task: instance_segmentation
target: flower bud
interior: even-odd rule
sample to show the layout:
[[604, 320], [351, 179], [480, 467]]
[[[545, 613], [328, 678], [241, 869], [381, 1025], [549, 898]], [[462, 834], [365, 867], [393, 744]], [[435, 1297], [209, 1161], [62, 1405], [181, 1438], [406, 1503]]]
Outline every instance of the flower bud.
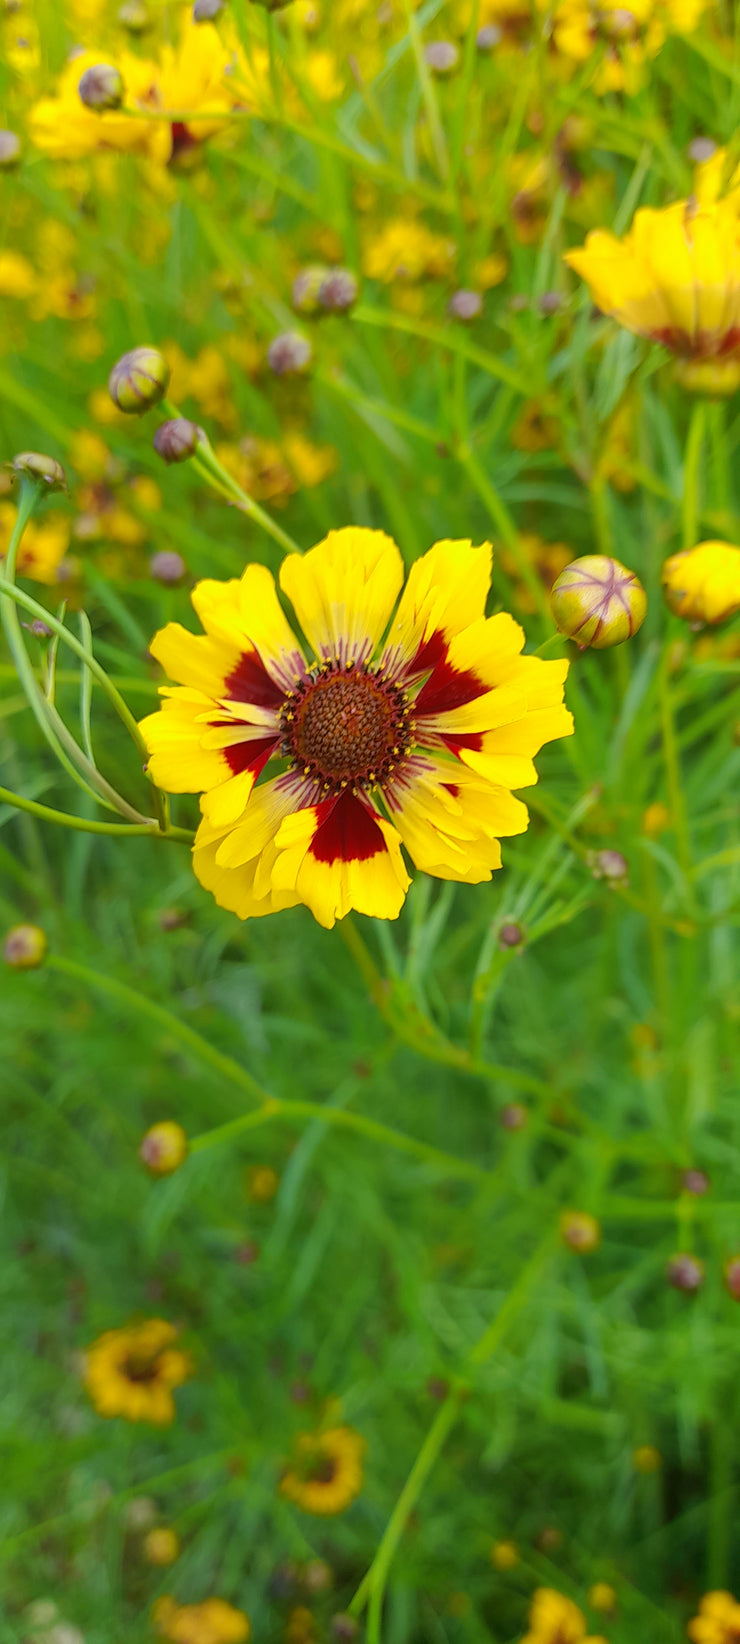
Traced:
[[643, 1445], [638, 1447], [633, 1451], [632, 1458], [633, 1466], [637, 1472], [646, 1475], [657, 1472], [662, 1464], [662, 1456], [656, 1447], [651, 1445]]
[[448, 313], [450, 317], [468, 324], [478, 318], [482, 311], [483, 303], [481, 293], [466, 289], [460, 289], [451, 296], [448, 305]]
[[342, 313], [349, 311], [357, 300], [359, 287], [357, 278], [349, 269], [337, 268], [328, 272], [321, 283], [318, 294], [319, 307], [326, 312]]
[[690, 622], [717, 624], [726, 620], [740, 610], [740, 547], [719, 541], [707, 541], [689, 550], [678, 552], [665, 561], [662, 570], [662, 584], [666, 602], [674, 613]]
[[450, 74], [457, 68], [460, 57], [459, 49], [455, 43], [451, 41], [442, 40], [428, 43], [424, 51], [424, 56], [428, 67], [435, 73], [442, 75]]
[[587, 1254], [597, 1249], [601, 1242], [601, 1229], [598, 1220], [589, 1213], [572, 1210], [566, 1210], [560, 1218], [560, 1232], [564, 1243], [571, 1249], [582, 1254]]
[[332, 1638], [344, 1644], [350, 1644], [359, 1637], [359, 1624], [348, 1613], [338, 1613], [333, 1616], [331, 1622], [331, 1630]]
[[133, 35], [140, 35], [146, 33], [152, 26], [152, 17], [145, 0], [124, 0], [118, 9], [117, 18], [120, 25]]
[[188, 573], [188, 568], [182, 556], [174, 550], [161, 550], [153, 555], [149, 563], [149, 572], [153, 579], [165, 586], [175, 586], [183, 581]]
[[154, 347], [140, 346], [126, 353], [116, 362], [109, 376], [108, 385], [109, 394], [115, 406], [123, 413], [141, 414], [159, 402], [165, 395], [170, 379], [170, 369], [162, 353]]
[[499, 1114], [499, 1122], [504, 1129], [514, 1132], [524, 1129], [529, 1121], [529, 1114], [527, 1109], [522, 1103], [510, 1103], [503, 1107]]
[[20, 140], [16, 133], [10, 130], [0, 130], [0, 168], [9, 168], [15, 165], [20, 158], [21, 148]]
[[192, 11], [192, 18], [194, 23], [213, 22], [218, 18], [225, 8], [225, 0], [194, 0]]
[[702, 1197], [709, 1191], [710, 1185], [709, 1177], [703, 1170], [696, 1168], [690, 1168], [682, 1174], [681, 1183], [684, 1191], [694, 1196]]
[[83, 74], [78, 84], [78, 92], [81, 102], [90, 110], [100, 113], [120, 108], [124, 99], [125, 89], [123, 79], [118, 69], [110, 64], [101, 63], [92, 66]]
[[689, 158], [696, 164], [703, 164], [713, 157], [717, 150], [717, 143], [713, 138], [704, 136], [697, 136], [689, 143], [686, 151]]
[[257, 1165], [249, 1168], [245, 1174], [245, 1186], [247, 1195], [251, 1200], [259, 1202], [267, 1202], [273, 1198], [279, 1186], [279, 1175], [271, 1166]]
[[136, 1531], [147, 1529], [155, 1523], [158, 1515], [156, 1504], [152, 1498], [142, 1497], [132, 1497], [124, 1507], [123, 1514], [123, 1521], [127, 1530]]
[[277, 376], [301, 374], [307, 370], [312, 358], [312, 344], [296, 332], [285, 332], [275, 337], [268, 348], [268, 362], [271, 369]]
[[604, 1614], [612, 1614], [616, 1607], [617, 1596], [614, 1588], [609, 1584], [602, 1582], [597, 1582], [590, 1589], [588, 1593], [588, 1602], [593, 1609]]
[[316, 1558], [309, 1561], [303, 1571], [303, 1585], [311, 1594], [318, 1594], [328, 1591], [333, 1584], [333, 1572], [331, 1567], [325, 1560]]
[[501, 948], [505, 949], [518, 947], [522, 945], [524, 941], [524, 933], [520, 925], [512, 922], [502, 924], [498, 934], [498, 943]]
[[139, 1157], [150, 1172], [155, 1175], [168, 1175], [173, 1173], [185, 1162], [189, 1149], [188, 1138], [183, 1128], [174, 1121], [162, 1121], [151, 1127], [145, 1134], [139, 1146]]
[[733, 1255], [724, 1262], [724, 1278], [726, 1287], [731, 1297], [735, 1300], [740, 1301], [740, 1255]]
[[490, 1558], [494, 1568], [502, 1572], [511, 1570], [517, 1567], [520, 1561], [519, 1551], [515, 1543], [510, 1540], [501, 1540], [494, 1543], [491, 1548]]
[[180, 1552], [180, 1541], [178, 1535], [171, 1527], [161, 1526], [150, 1530], [144, 1539], [142, 1549], [145, 1560], [149, 1563], [156, 1566], [167, 1566], [175, 1562]]
[[329, 271], [324, 265], [314, 264], [300, 269], [293, 281], [291, 295], [292, 306], [297, 313], [308, 315], [315, 314], [319, 307], [319, 294], [322, 285]]
[[2, 952], [4, 961], [13, 969], [24, 970], [39, 968], [43, 963], [46, 956], [48, 945], [46, 935], [40, 927], [30, 924], [18, 924], [8, 931], [3, 942]]
[[479, 51], [487, 53], [493, 51], [503, 38], [503, 32], [500, 26], [495, 24], [485, 25], [479, 29], [476, 38], [476, 46]]
[[15, 473], [35, 481], [41, 482], [48, 491], [67, 490], [67, 483], [64, 468], [57, 460], [46, 454], [34, 452], [21, 452], [12, 459], [10, 466]]
[[588, 852], [586, 861], [594, 879], [601, 879], [613, 885], [621, 884], [626, 886], [629, 882], [629, 874], [628, 865], [622, 853], [616, 850], [607, 848], [599, 851]]
[[588, 646], [599, 649], [617, 645], [632, 637], [642, 625], [647, 611], [647, 596], [636, 575], [615, 559], [602, 555], [588, 555], [573, 560], [557, 577], [550, 594], [551, 612], [560, 631], [576, 641], [582, 650]]
[[678, 361], [675, 370], [676, 379], [681, 387], [688, 392], [714, 399], [731, 397], [740, 385], [740, 361], [736, 358], [715, 358], [704, 359], [689, 359]]
[[153, 436], [153, 448], [168, 465], [184, 461], [194, 455], [200, 443], [207, 439], [203, 429], [188, 418], [180, 417], [163, 422]]
[[692, 1294], [698, 1291], [704, 1280], [704, 1264], [690, 1252], [682, 1252], [674, 1255], [668, 1261], [666, 1268], [666, 1276], [670, 1284], [675, 1288], [685, 1293]]

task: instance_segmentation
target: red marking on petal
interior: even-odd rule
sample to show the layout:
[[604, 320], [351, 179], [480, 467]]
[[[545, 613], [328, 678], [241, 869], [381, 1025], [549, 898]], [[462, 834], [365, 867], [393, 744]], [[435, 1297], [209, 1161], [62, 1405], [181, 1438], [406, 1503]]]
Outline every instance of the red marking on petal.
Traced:
[[256, 778], [262, 770], [273, 752], [279, 746], [280, 738], [272, 735], [264, 738], [248, 740], [221, 749], [233, 775], [238, 775], [249, 769], [253, 770]]
[[317, 861], [326, 862], [367, 860], [388, 849], [383, 834], [377, 822], [360, 799], [348, 790], [336, 799], [325, 802], [317, 807], [318, 828], [310, 847], [310, 853]]
[[409, 678], [434, 668], [443, 657], [445, 653], [446, 647], [443, 632], [435, 631], [420, 646], [412, 660], [404, 667], [403, 672], [404, 676]]
[[415, 702], [415, 718], [427, 714], [434, 715], [447, 712], [470, 702], [490, 689], [472, 670], [458, 671], [451, 666], [445, 654], [435, 666], [429, 678], [422, 688]]
[[192, 134], [184, 122], [180, 121], [174, 121], [171, 126], [172, 148], [172, 157], [196, 145], [197, 140]]
[[283, 704], [285, 693], [271, 678], [255, 650], [242, 655], [239, 661], [224, 681], [224, 696], [230, 700], [249, 702], [264, 708], [276, 708]]
[[483, 733], [470, 733], [460, 735], [443, 735], [442, 740], [452, 753], [458, 754], [463, 748], [481, 752], [483, 748]]

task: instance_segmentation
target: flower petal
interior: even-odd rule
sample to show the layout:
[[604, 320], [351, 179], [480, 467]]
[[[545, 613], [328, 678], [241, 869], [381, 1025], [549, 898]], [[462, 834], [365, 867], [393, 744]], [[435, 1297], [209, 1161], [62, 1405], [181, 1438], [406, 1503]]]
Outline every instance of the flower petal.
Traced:
[[329, 929], [352, 909], [370, 916], [392, 919], [399, 915], [410, 881], [401, 856], [401, 842], [398, 831], [349, 790], [337, 798], [321, 801], [285, 819], [277, 837], [279, 855], [272, 876], [273, 885], [284, 890], [293, 886], [319, 923]]
[[319, 657], [336, 659], [343, 665], [367, 661], [383, 636], [403, 580], [403, 565], [397, 545], [384, 532], [355, 527], [333, 531], [306, 555], [292, 554], [283, 561], [279, 584], [292, 603], [305, 636]]
[[492, 548], [487, 542], [475, 548], [469, 540], [445, 540], [436, 544], [412, 565], [396, 615], [392, 623], [383, 657], [383, 666], [391, 673], [409, 678], [428, 668], [439, 658], [449, 638], [483, 615], [491, 577]]
[[240, 578], [224, 582], [207, 579], [196, 585], [191, 596], [193, 605], [206, 631], [250, 659], [242, 668], [239, 677], [232, 677], [228, 693], [234, 700], [255, 701], [266, 706], [265, 685], [262, 681], [262, 694], [254, 696], [254, 687], [260, 685], [260, 675], [263, 670], [283, 696], [305, 673], [305, 663], [300, 647], [279, 603], [274, 578], [266, 566], [249, 564]]

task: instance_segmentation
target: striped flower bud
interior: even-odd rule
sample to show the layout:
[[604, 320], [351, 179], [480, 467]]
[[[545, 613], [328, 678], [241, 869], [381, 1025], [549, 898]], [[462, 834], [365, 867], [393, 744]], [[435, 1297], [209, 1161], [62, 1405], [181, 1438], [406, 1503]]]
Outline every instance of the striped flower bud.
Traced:
[[162, 353], [154, 347], [140, 346], [126, 353], [116, 362], [109, 376], [108, 388], [111, 399], [120, 411], [133, 414], [141, 414], [159, 402], [165, 395], [171, 375], [170, 369]]
[[553, 617], [560, 631], [576, 641], [580, 649], [588, 647], [599, 649], [615, 646], [632, 637], [642, 625], [647, 611], [647, 596], [637, 576], [617, 560], [603, 555], [589, 555], [573, 560], [558, 576], [551, 591], [550, 604]]
[[14, 473], [34, 481], [40, 482], [47, 491], [67, 491], [67, 484], [65, 470], [57, 460], [47, 454], [35, 452], [22, 452], [13, 457], [10, 466]]
[[124, 82], [119, 70], [111, 64], [100, 63], [92, 66], [84, 72], [78, 84], [78, 94], [84, 106], [95, 112], [100, 113], [120, 108], [125, 96]]
[[167, 464], [178, 463], [186, 460], [195, 454], [199, 444], [206, 439], [204, 430], [188, 418], [179, 417], [164, 421], [156, 431], [153, 438], [153, 447], [156, 452]]

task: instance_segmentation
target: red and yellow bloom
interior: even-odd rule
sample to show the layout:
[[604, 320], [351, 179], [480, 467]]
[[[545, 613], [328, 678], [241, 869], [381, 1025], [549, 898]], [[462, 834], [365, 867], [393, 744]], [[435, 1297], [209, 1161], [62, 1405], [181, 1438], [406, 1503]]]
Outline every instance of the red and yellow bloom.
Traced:
[[[349, 528], [333, 532], [304, 556], [292, 553], [282, 564], [279, 584], [295, 610], [308, 645], [299, 643], [286, 620], [269, 570], [249, 564], [240, 580], [200, 582], [191, 597], [206, 634], [197, 636], [172, 623], [155, 635], [150, 649], [177, 686], [163, 688], [163, 708], [142, 722], [154, 782], [170, 792], [200, 792], [203, 817], [194, 845], [195, 874], [221, 905], [246, 918], [305, 903], [326, 928], [353, 909], [376, 917], [397, 918], [410, 882], [402, 856], [402, 844], [418, 868], [441, 878], [470, 882], [486, 881], [501, 863], [500, 838], [526, 830], [528, 810], [510, 791], [537, 781], [533, 758], [545, 741], [571, 733], [573, 720], [561, 702], [568, 663], [521, 656], [525, 635], [509, 614], [483, 615], [491, 573], [491, 547], [442, 541], [414, 564], [397, 607], [404, 569], [397, 545], [381, 531]], [[282, 761], [278, 775], [258, 782], [269, 760]]]

